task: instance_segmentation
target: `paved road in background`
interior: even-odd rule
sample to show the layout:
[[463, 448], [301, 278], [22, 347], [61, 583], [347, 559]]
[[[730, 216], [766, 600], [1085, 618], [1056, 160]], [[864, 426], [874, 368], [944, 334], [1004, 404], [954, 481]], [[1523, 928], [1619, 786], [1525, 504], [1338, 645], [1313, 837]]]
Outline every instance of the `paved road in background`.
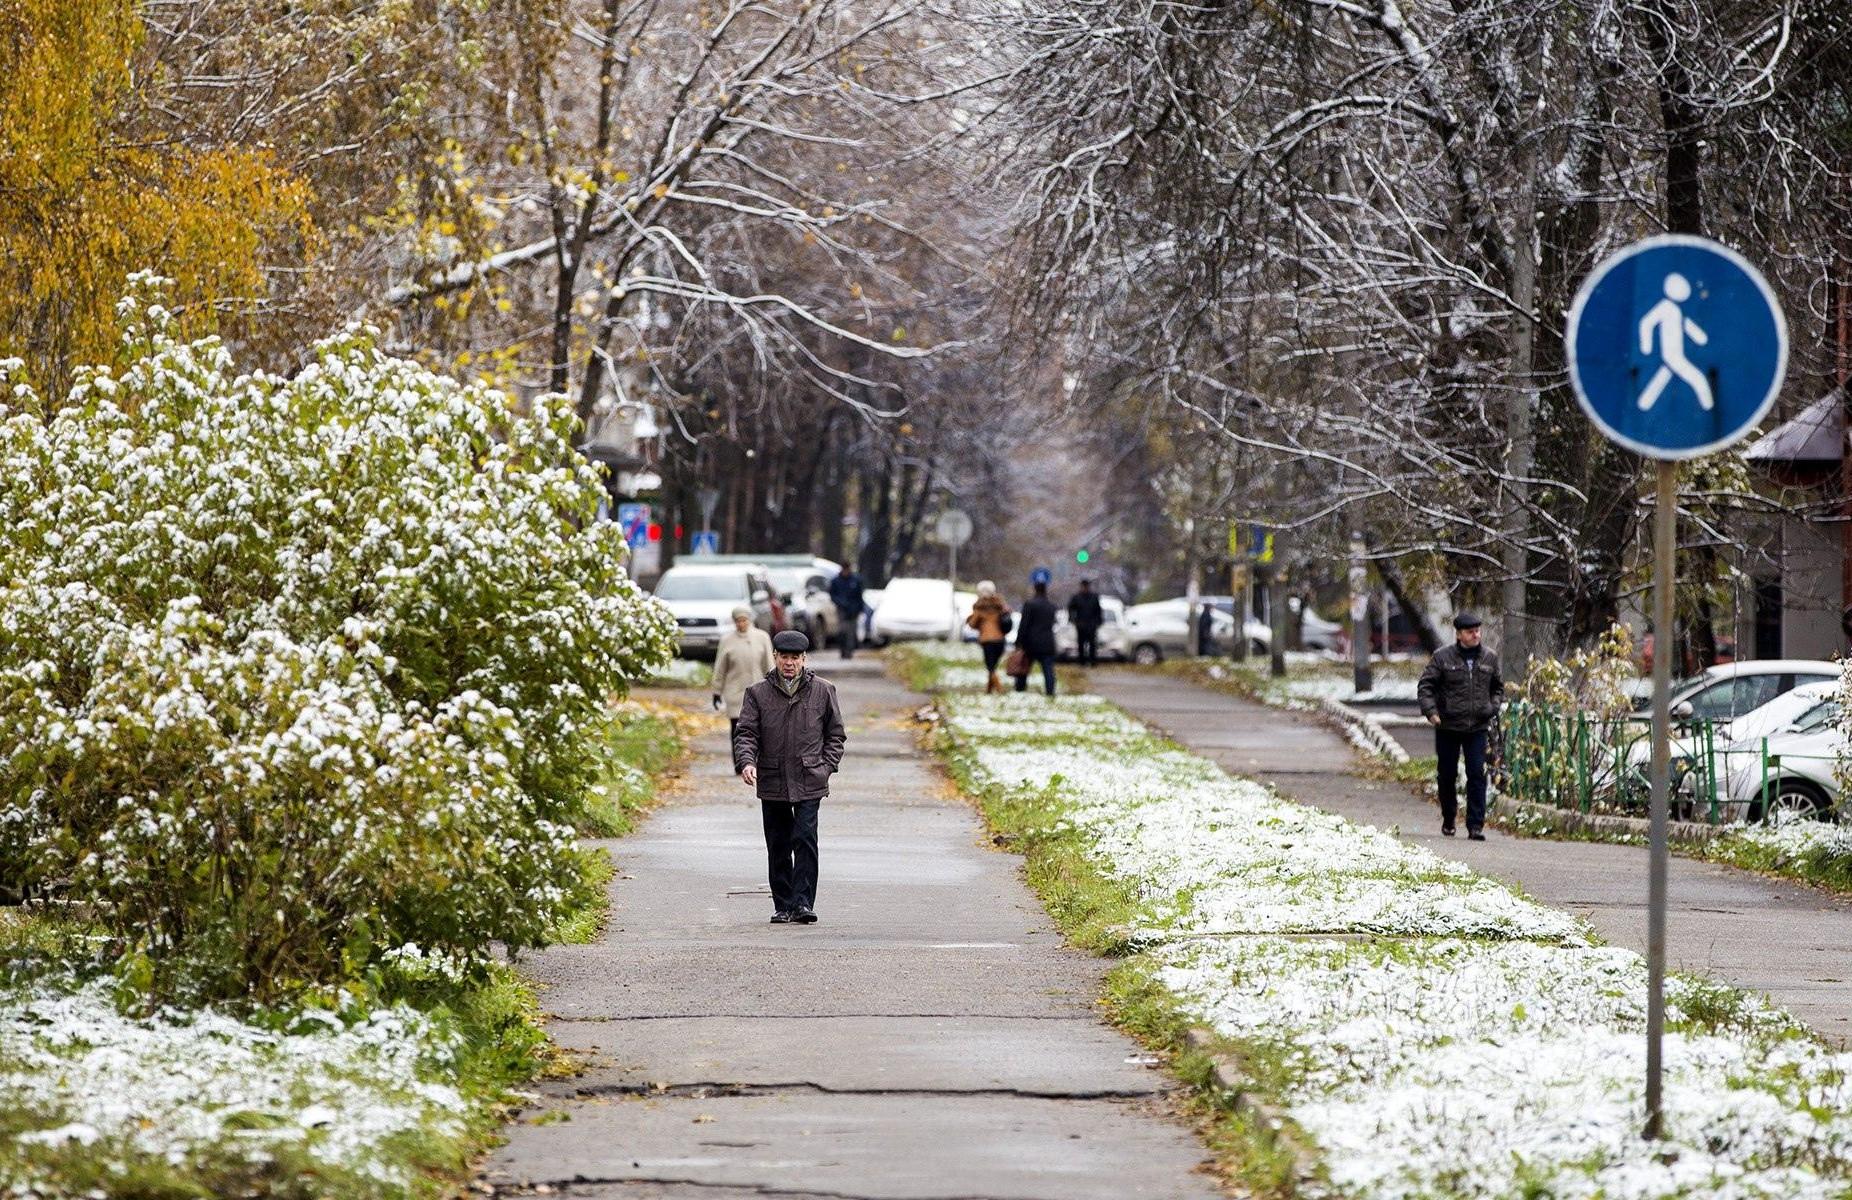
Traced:
[[[1281, 710], [1157, 673], [1102, 668], [1091, 676], [1091, 688], [1230, 772], [1263, 780], [1292, 798], [1380, 828], [1397, 828], [1403, 838], [1504, 880], [1546, 903], [1581, 914], [1609, 943], [1646, 951], [1647, 850], [1642, 847], [1508, 837], [1493, 829], [1484, 843], [1440, 836], [1438, 808], [1398, 784], [1360, 778], [1356, 754], [1342, 737], [1310, 716]], [[1675, 856], [1671, 862], [1667, 962], [1672, 969], [1708, 975], [1763, 993], [1839, 1045], [1852, 1045], [1852, 904], [1815, 889]]]
[[1168, 1115], [1171, 1080], [1142, 1061], [1138, 1046], [1102, 1023], [1092, 1006], [1105, 964], [1067, 949], [1018, 875], [1018, 859], [989, 849], [979, 823], [921, 757], [903, 715], [922, 701], [881, 675], [878, 660], [818, 658], [813, 665], [839, 685], [849, 728], [848, 757], [822, 810], [818, 926], [771, 926], [758, 804], [732, 774], [723, 732], [701, 738], [686, 786], [633, 837], [607, 844], [618, 865], [609, 931], [596, 945], [553, 948], [531, 961], [555, 1041], [593, 1056], [586, 1074], [545, 1086], [543, 1101], [512, 1125], [483, 1178], [505, 1195], [544, 1185], [567, 1197], [685, 1198], [768, 1193], [791, 1197], [1066, 1199], [1214, 1198], [1220, 1191], [1198, 1168], [1207, 1155], [1191, 1130]]

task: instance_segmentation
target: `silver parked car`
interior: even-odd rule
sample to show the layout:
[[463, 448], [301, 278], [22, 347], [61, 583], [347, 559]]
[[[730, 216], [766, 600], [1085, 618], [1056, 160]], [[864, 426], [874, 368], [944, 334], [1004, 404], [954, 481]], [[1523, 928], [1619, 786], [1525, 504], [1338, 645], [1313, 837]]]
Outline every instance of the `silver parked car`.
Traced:
[[[1187, 599], [1176, 599], [1127, 606], [1124, 610], [1124, 637], [1131, 661], [1144, 665], [1159, 663], [1167, 656], [1186, 655], [1192, 652], [1195, 642]], [[1228, 647], [1233, 634], [1234, 618], [1212, 605], [1212, 636], [1221, 647]]]
[[754, 624], [770, 633], [778, 630], [780, 608], [776, 604], [773, 588], [762, 567], [739, 564], [710, 565], [692, 561], [673, 565], [658, 581], [654, 594], [674, 615], [680, 634], [680, 653], [686, 657], [713, 657], [723, 634], [732, 626], [732, 609], [742, 606], [752, 609]]
[[[1841, 797], [1836, 767], [1846, 747], [1846, 735], [1840, 725], [1836, 682], [1802, 686], [1718, 731], [1720, 743], [1713, 752], [1719, 801], [1726, 819], [1759, 821], [1781, 814], [1835, 820]], [[1701, 817], [1710, 797], [1704, 793], [1704, 772], [1686, 771], [1680, 783], [1680, 801]]]

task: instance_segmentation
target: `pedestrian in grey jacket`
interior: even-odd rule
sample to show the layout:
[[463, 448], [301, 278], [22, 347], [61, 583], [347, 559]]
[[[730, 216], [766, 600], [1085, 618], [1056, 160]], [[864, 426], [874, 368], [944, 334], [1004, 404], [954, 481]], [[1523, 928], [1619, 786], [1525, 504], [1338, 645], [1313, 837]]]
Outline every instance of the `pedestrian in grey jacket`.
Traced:
[[798, 631], [783, 631], [772, 638], [777, 667], [746, 690], [733, 740], [734, 768], [760, 799], [774, 909], [772, 923], [816, 923], [814, 905], [818, 876], [818, 823], [820, 802], [829, 792], [830, 776], [839, 769], [847, 737], [835, 688], [806, 670], [808, 638]]
[[1463, 612], [1455, 616], [1456, 643], [1436, 651], [1420, 677], [1417, 693], [1421, 711], [1435, 729], [1442, 834], [1454, 837], [1457, 811], [1457, 783], [1460, 757], [1465, 757], [1468, 793], [1466, 822], [1470, 840], [1483, 840], [1487, 788], [1485, 762], [1488, 728], [1503, 698], [1503, 683], [1496, 654], [1481, 645], [1482, 623], [1476, 615]]

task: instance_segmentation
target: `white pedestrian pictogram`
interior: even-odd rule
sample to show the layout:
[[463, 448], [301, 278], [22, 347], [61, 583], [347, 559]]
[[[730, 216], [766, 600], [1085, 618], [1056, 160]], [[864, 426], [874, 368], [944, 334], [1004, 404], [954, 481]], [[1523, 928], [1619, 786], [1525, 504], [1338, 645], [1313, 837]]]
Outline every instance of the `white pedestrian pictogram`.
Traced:
[[1695, 394], [1702, 409], [1709, 411], [1714, 407], [1710, 383], [1699, 368], [1686, 356], [1686, 337], [1700, 347], [1708, 343], [1708, 336], [1700, 326], [1685, 316], [1680, 305], [1691, 297], [1691, 285], [1682, 274], [1674, 272], [1666, 276], [1663, 284], [1665, 297], [1649, 310], [1639, 325], [1640, 353], [1652, 355], [1656, 339], [1661, 364], [1638, 399], [1638, 408], [1643, 411], [1650, 410], [1675, 376], [1685, 382]]

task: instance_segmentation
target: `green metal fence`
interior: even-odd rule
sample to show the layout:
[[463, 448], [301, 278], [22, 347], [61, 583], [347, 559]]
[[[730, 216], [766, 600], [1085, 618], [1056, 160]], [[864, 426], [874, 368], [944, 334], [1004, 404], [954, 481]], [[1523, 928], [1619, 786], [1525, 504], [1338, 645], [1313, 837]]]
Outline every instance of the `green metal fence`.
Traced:
[[[1602, 717], [1521, 700], [1506, 704], [1498, 724], [1491, 755], [1496, 784], [1503, 793], [1519, 800], [1583, 812], [1595, 810], [1644, 815], [1650, 792], [1650, 721]], [[1728, 749], [1720, 744], [1717, 722], [1697, 720], [1674, 726], [1670, 782], [1675, 817], [1709, 823], [1765, 819], [1781, 809], [1828, 816], [1832, 804], [1826, 790], [1795, 771], [1797, 755], [1770, 755], [1767, 738]], [[1815, 778], [1831, 778], [1834, 762], [1821, 756], [1807, 756]]]

